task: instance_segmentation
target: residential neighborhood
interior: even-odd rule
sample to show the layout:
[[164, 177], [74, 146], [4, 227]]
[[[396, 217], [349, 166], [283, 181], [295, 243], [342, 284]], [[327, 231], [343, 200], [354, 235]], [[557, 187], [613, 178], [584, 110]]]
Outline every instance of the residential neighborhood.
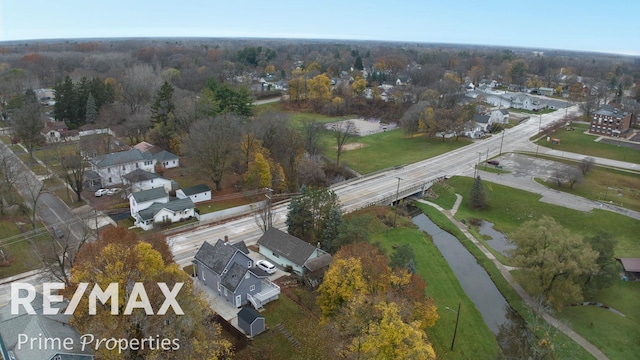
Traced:
[[[0, 232], [0, 360], [130, 358], [134, 359], [233, 358], [243, 359], [372, 358], [386, 359], [533, 358], [632, 358], [640, 349], [633, 341], [640, 328], [633, 301], [638, 283], [640, 188], [639, 67], [634, 58], [567, 51], [457, 45], [354, 41], [296, 41], [285, 39], [152, 38], [123, 40], [33, 41], [25, 45], [0, 43]], [[22, 345], [23, 338], [68, 338], [78, 345], [87, 333], [106, 342], [125, 339], [128, 348], [31, 349]], [[37, 292], [13, 292], [12, 284], [33, 285]], [[151, 347], [128, 346], [146, 339]], [[37, 305], [31, 314], [27, 299]]]

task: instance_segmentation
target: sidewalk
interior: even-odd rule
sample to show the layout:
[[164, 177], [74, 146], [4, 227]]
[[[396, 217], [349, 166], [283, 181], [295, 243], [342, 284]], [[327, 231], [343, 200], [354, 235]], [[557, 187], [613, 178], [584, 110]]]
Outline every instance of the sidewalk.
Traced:
[[535, 302], [527, 292], [514, 280], [507, 267], [500, 262], [493, 254], [468, 231], [466, 226], [454, 218], [452, 214], [456, 213], [462, 199], [462, 195], [456, 194], [457, 199], [452, 210], [446, 210], [434, 203], [424, 200], [416, 200], [422, 203], [429, 205], [437, 209], [441, 212], [457, 227], [458, 227], [469, 240], [482, 251], [485, 256], [493, 262], [502, 275], [524, 301], [527, 306], [551, 325], [568, 336], [586, 350], [597, 359], [608, 359], [606, 355], [588, 341], [564, 324], [546, 312], [542, 311], [537, 307]]

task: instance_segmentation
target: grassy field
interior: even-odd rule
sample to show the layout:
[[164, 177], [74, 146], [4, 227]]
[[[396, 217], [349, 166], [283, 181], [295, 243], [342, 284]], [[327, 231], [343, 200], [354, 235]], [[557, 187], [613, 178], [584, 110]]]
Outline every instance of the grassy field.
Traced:
[[589, 125], [585, 124], [573, 124], [572, 127], [576, 130], [568, 131], [564, 128], [555, 132], [552, 137], [560, 139], [560, 144], [555, 145], [543, 138], [537, 142], [540, 146], [543, 146], [557, 150], [583, 154], [586, 156], [592, 156], [634, 163], [640, 163], [640, 151], [632, 148], [593, 141], [598, 138], [596, 136], [583, 133], [588, 130]]
[[[428, 138], [424, 136], [406, 137], [400, 128], [389, 131], [362, 137], [351, 137], [347, 143], [360, 143], [363, 147], [343, 152], [341, 156], [341, 164], [345, 164], [359, 173], [364, 174], [390, 167], [412, 163], [433, 157], [464, 146], [470, 143], [468, 140], [461, 138], [457, 140], [449, 139], [443, 142], [441, 138]], [[332, 159], [336, 159], [335, 139], [330, 131], [322, 133], [322, 140], [326, 150], [325, 154]]]
[[[34, 246], [38, 246], [42, 243], [50, 239], [50, 234], [46, 231], [34, 236], [21, 236], [21, 229], [16, 225], [16, 221], [4, 217], [0, 223], [0, 248], [9, 259], [11, 264], [10, 266], [0, 266], [0, 279], [43, 267], [41, 262], [34, 251]], [[22, 229], [31, 230], [31, 225], [25, 224]]]
[[[617, 240], [615, 251], [615, 257], [640, 257], [640, 244], [636, 235], [640, 232], [640, 221], [605, 211], [597, 210], [587, 213], [538, 202], [539, 196], [519, 190], [485, 182], [485, 187], [490, 197], [490, 208], [481, 212], [469, 209], [464, 201], [455, 217], [459, 219], [479, 218], [493, 222], [496, 229], [504, 233], [512, 231], [529, 219], [535, 219], [544, 214], [551, 216], [563, 226], [575, 233], [585, 236], [590, 236], [602, 231], [614, 234]], [[611, 312], [584, 306], [563, 309], [557, 316], [571, 323], [574, 330], [596, 345], [632, 343], [631, 353], [636, 354], [640, 352], [640, 345], [637, 341], [640, 336], [640, 314], [637, 309], [637, 301], [640, 290], [640, 282], [624, 283], [615, 281], [610, 288], [604, 289], [587, 301], [601, 302], [628, 314], [624, 319]], [[455, 177], [449, 180], [449, 185], [464, 196], [469, 192], [472, 182], [470, 178]], [[611, 358], [626, 358], [627, 349], [616, 350], [614, 345], [600, 347]], [[621, 331], [608, 331], [608, 326], [615, 327], [618, 322]]]
[[[434, 327], [427, 329], [427, 333], [439, 358], [444, 359], [460, 359], [477, 358], [479, 353], [488, 359], [497, 358], [500, 351], [495, 337], [485, 323], [482, 317], [471, 300], [466, 296], [455, 275], [432, 241], [418, 229], [396, 228], [374, 235], [373, 241], [381, 243], [389, 254], [393, 245], [409, 244], [413, 250], [418, 273], [424, 278], [427, 284], [427, 293], [434, 298], [438, 306], [440, 318]], [[461, 305], [461, 313], [459, 325], [453, 352], [450, 349], [456, 318], [455, 312], [447, 310], [445, 306], [455, 309], [459, 301]]]

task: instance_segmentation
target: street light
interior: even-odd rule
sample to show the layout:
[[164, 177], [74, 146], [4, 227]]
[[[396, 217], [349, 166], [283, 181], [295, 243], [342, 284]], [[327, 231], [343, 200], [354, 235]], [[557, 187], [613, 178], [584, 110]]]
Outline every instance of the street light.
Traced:
[[398, 181], [397, 186], [396, 199], [395, 203], [396, 203], [395, 207], [394, 220], [394, 228], [396, 228], [397, 211], [399, 195], [399, 189], [400, 181], [403, 179], [399, 177], [397, 177]]
[[451, 351], [454, 349], [454, 345], [457, 333], [457, 331], [459, 320], [460, 310], [461, 304], [459, 301], [458, 310], [456, 311], [452, 309], [447, 306], [445, 306], [445, 309], [449, 310], [455, 313], [456, 313], [456, 321], [455, 325], [454, 332], [450, 349]]

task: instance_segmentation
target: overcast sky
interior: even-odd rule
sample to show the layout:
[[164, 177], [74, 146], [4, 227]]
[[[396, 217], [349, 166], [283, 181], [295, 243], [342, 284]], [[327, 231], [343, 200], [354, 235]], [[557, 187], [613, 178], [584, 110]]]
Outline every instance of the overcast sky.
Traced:
[[468, 44], [593, 51], [640, 55], [640, 0], [595, 1], [591, 0], [540, 0], [534, 1], [508, 0], [321, 0], [317, 1], [291, 0], [184, 0], [180, 1], [154, 0], [81, 0], [0, 0], [0, 41], [71, 38], [152, 37], [260, 37], [379, 40]]

